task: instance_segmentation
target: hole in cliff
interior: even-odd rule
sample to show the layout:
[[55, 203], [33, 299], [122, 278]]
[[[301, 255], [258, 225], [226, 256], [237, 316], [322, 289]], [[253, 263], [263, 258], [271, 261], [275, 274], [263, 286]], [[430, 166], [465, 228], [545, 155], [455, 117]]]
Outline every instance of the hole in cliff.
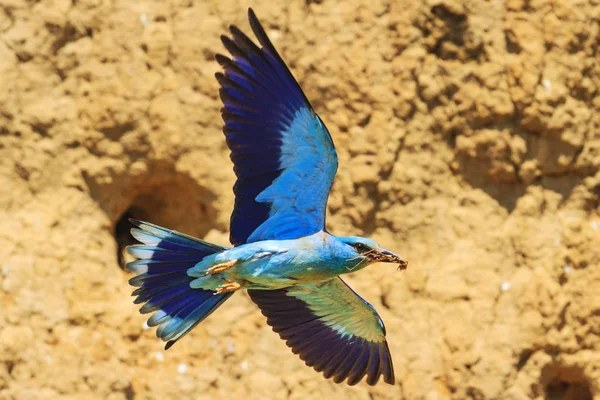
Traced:
[[128, 246], [136, 243], [135, 239], [131, 236], [130, 232], [132, 225], [129, 221], [130, 218], [139, 219], [143, 219], [135, 207], [131, 207], [125, 211], [116, 223], [114, 234], [117, 244], [117, 258], [118, 264], [121, 268], [125, 268], [125, 264], [131, 260], [129, 256], [124, 249]]
[[167, 176], [156, 176], [139, 191], [129, 206], [121, 215], [115, 225], [114, 234], [117, 245], [117, 261], [122, 269], [128, 261], [133, 261], [124, 249], [129, 245], [138, 243], [131, 236], [130, 231], [133, 226], [129, 221], [129, 217], [148, 222], [197, 237], [202, 238], [212, 229], [218, 228], [216, 220], [217, 213], [213, 205], [215, 197], [212, 193], [200, 185], [192, 178], [185, 175], [176, 174]]
[[545, 389], [545, 399], [550, 400], [592, 400], [592, 395], [589, 386], [584, 383], [573, 383], [557, 380], [548, 384]]
[[592, 400], [592, 395], [589, 382], [585, 376], [581, 368], [553, 364], [545, 368], [542, 372], [541, 382], [543, 386], [544, 394], [544, 399], [549, 400]]

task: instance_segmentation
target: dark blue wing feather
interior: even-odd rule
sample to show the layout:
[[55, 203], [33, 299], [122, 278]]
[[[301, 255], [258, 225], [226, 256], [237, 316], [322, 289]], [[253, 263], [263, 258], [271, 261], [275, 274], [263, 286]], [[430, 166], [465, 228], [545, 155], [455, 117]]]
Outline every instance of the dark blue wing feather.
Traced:
[[235, 245], [260, 240], [297, 238], [324, 230], [326, 202], [337, 167], [337, 157], [332, 140], [326, 128], [314, 111], [291, 73], [271, 43], [253, 12], [249, 10], [250, 24], [259, 42], [260, 48], [235, 26], [230, 27], [231, 38], [223, 36], [222, 41], [232, 58], [217, 54], [216, 60], [224, 67], [224, 73], [217, 73], [216, 77], [221, 86], [220, 95], [224, 104], [222, 115], [225, 122], [224, 133], [230, 150], [237, 181], [234, 187], [235, 205], [231, 220], [231, 242]]
[[339, 277], [326, 282], [317, 284], [300, 284], [289, 288], [277, 290], [249, 290], [250, 297], [258, 305], [272, 327], [293, 351], [309, 366], [338, 383], [346, 380], [349, 385], [357, 384], [366, 374], [368, 385], [375, 385], [382, 374], [386, 383], [394, 384], [393, 366], [385, 337], [385, 328], [374, 308], [354, 292]]

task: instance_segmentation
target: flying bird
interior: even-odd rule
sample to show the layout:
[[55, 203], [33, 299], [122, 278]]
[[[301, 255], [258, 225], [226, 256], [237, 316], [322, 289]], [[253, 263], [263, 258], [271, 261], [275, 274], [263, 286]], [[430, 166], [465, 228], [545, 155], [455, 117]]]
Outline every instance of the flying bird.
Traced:
[[166, 350], [184, 336], [241, 288], [247, 289], [250, 297], [266, 317], [269, 325], [306, 364], [337, 383], [346, 380], [349, 385], [357, 384], [366, 374], [368, 384], [374, 386], [382, 375], [385, 382], [394, 385], [394, 373], [384, 325], [374, 307], [352, 290], [339, 276], [361, 269], [375, 262], [397, 263], [404, 270], [408, 264], [393, 253], [380, 247], [371, 239], [355, 236], [334, 236], [325, 229], [326, 204], [338, 164], [334, 143], [324, 123], [315, 112], [296, 81], [269, 39], [253, 11], [248, 9], [250, 25], [258, 41], [258, 45], [235, 26], [230, 27], [230, 37], [222, 36], [222, 41], [230, 56], [217, 55], [216, 59], [225, 72], [216, 74], [223, 104], [224, 131], [237, 179], [234, 187], [235, 203], [230, 224], [230, 249], [143, 221], [133, 220], [132, 236], [143, 244], [128, 247], [128, 252], [139, 260], [128, 263], [127, 268], [136, 274], [129, 283], [136, 287], [134, 304], [143, 304], [140, 313], [153, 313], [147, 321], [148, 326], [157, 326], [157, 336], [166, 342]]

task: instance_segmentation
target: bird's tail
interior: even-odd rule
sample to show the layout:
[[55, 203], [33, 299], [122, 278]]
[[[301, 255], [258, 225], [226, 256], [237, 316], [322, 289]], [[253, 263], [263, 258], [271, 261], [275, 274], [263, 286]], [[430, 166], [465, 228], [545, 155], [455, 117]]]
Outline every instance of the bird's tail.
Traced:
[[157, 326], [157, 336], [167, 342], [165, 349], [169, 348], [221, 305], [233, 293], [217, 294], [214, 291], [190, 288], [190, 282], [195, 278], [187, 276], [187, 270], [207, 256], [227, 249], [198, 239], [151, 224], [131, 219], [131, 223], [136, 227], [131, 230], [132, 236], [144, 245], [131, 245], [126, 250], [139, 260], [127, 263], [127, 269], [136, 274], [129, 282], [133, 286], [139, 287], [131, 294], [138, 297], [134, 300], [135, 304], [145, 303], [140, 310], [142, 314], [154, 312], [147, 322], [148, 326]]

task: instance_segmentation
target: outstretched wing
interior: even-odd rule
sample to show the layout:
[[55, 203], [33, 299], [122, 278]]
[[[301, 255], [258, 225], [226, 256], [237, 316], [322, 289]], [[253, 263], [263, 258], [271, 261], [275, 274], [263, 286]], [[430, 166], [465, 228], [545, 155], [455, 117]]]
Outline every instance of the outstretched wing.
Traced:
[[231, 241], [234, 245], [267, 239], [292, 239], [312, 234], [324, 229], [327, 198], [337, 169], [337, 155], [330, 135], [322, 121], [313, 110], [298, 84], [268, 38], [253, 11], [249, 8], [249, 22], [261, 46], [260, 48], [235, 26], [230, 27], [231, 39], [225, 36], [220, 37], [232, 58], [217, 55], [217, 60], [224, 68], [224, 74], [217, 72], [216, 77], [221, 85], [220, 94], [223, 103], [222, 116], [225, 122], [224, 131], [231, 154], [237, 181], [234, 187], [235, 206], [231, 219]]
[[289, 288], [277, 290], [249, 290], [250, 297], [260, 308], [268, 322], [286, 343], [307, 365], [324, 374], [325, 379], [333, 377], [335, 382], [339, 383], [346, 379], [349, 385], [357, 384], [366, 374], [368, 385], [375, 385], [382, 374], [386, 383], [394, 384], [393, 364], [385, 337], [385, 328], [374, 307], [359, 296], [339, 277], [322, 283], [316, 284], [300, 284]]

